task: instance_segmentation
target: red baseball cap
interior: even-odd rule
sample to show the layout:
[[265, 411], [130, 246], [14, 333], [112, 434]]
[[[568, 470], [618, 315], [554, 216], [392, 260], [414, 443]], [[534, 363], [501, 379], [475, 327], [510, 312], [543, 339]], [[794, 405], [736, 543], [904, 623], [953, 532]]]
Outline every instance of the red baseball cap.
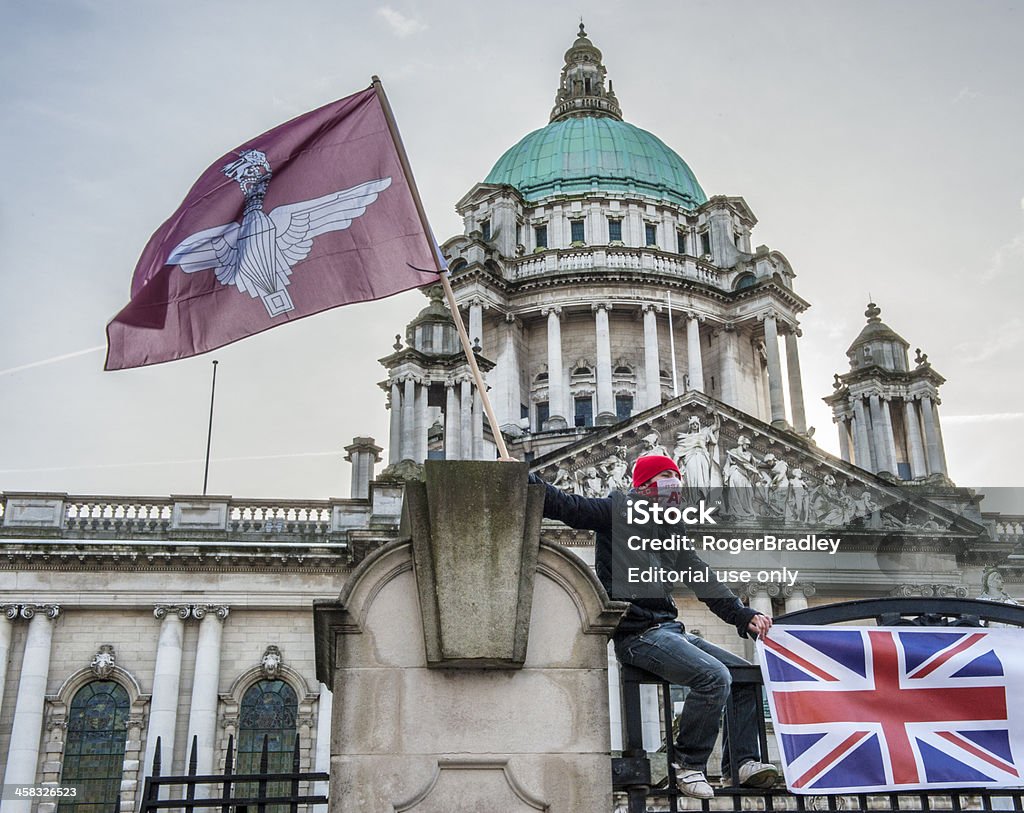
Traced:
[[646, 455], [638, 458], [634, 464], [632, 478], [634, 488], [640, 487], [659, 474], [665, 471], [673, 471], [678, 475], [680, 474], [677, 464], [671, 458], [661, 455]]

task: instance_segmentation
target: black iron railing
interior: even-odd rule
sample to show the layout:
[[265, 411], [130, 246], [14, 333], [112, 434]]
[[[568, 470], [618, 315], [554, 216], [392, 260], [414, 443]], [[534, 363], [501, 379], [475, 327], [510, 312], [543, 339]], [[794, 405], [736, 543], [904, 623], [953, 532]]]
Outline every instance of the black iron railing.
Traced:
[[298, 813], [300, 804], [307, 811], [311, 805], [328, 804], [326, 795], [305, 792], [313, 783], [329, 781], [328, 772], [300, 772], [300, 751], [297, 737], [292, 754], [292, 771], [287, 773], [269, 773], [268, 738], [264, 735], [257, 773], [234, 774], [235, 755], [234, 738], [229, 736], [223, 774], [197, 775], [197, 740], [193, 736], [187, 776], [161, 776], [161, 741], [157, 739], [151, 772], [145, 781], [140, 813], [153, 813], [160, 810], [193, 811], [205, 810], [227, 813]]
[[[628, 813], [649, 813], [653, 811], [716, 810], [875, 811], [897, 813], [949, 810], [1005, 810], [1024, 811], [1024, 790], [969, 788], [875, 794], [851, 794], [808, 796], [791, 794], [781, 784], [769, 790], [739, 787], [736, 760], [729, 759], [733, 772], [716, 791], [715, 800], [699, 800], [683, 797], [676, 789], [673, 711], [669, 683], [646, 671], [625, 665], [620, 668], [623, 726], [623, 748], [620, 756], [612, 759], [613, 789], [626, 794]], [[810, 608], [776, 618], [779, 623], [820, 625], [871, 621], [880, 626], [916, 626], [977, 627], [995, 624], [1024, 628], [1024, 607], [978, 600], [960, 599], [895, 598], [862, 600]], [[651, 761], [643, 743], [640, 687], [645, 684], [657, 684], [667, 762], [667, 778], [655, 786], [652, 778]], [[730, 667], [733, 688], [752, 684], [761, 705], [764, 699], [762, 675], [758, 666]], [[762, 761], [769, 761], [767, 721], [758, 714], [758, 737]], [[726, 706], [725, 727], [732, 732], [735, 713], [731, 696]]]

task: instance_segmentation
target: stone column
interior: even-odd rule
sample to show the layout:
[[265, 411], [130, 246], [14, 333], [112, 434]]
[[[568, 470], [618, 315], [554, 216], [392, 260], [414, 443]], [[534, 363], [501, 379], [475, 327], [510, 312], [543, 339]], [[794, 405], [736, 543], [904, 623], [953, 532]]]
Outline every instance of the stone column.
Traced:
[[777, 322], [774, 314], [770, 313], [765, 316], [764, 321], [765, 342], [767, 355], [771, 420], [773, 426], [786, 427], [785, 408], [782, 381], [781, 359], [779, 351]]
[[221, 650], [222, 622], [228, 615], [229, 609], [226, 605], [195, 606], [192, 614], [201, 621], [199, 631], [196, 655], [186, 748], [190, 750], [193, 736], [197, 738], [197, 774], [212, 774], [214, 770], [214, 753], [217, 725], [217, 711]]
[[0, 711], [2, 711], [2, 704], [6, 681], [7, 667], [8, 667], [12, 634], [13, 621], [19, 614], [19, 606], [15, 604], [0, 605]]
[[473, 298], [469, 304], [469, 337], [472, 346], [478, 343], [483, 348], [483, 327], [482, 322], [483, 302], [478, 298]]
[[[30, 620], [21, 669], [4, 780], [5, 785], [33, 785], [36, 780], [52, 641], [52, 622], [61, 613], [58, 605], [26, 605], [21, 608], [20, 616]], [[2, 808], [4, 813], [29, 813], [33, 804], [33, 799], [3, 801]]]
[[416, 384], [413, 376], [409, 375], [404, 378], [404, 392], [402, 400], [401, 439], [401, 460], [413, 460], [416, 449], [415, 445], [416, 419], [415, 410]]
[[429, 427], [428, 404], [429, 382], [423, 381], [418, 383], [416, 390], [416, 441], [415, 445], [416, 451], [416, 462], [422, 462], [428, 457], [428, 441]]
[[814, 595], [816, 591], [815, 585], [811, 583], [797, 583], [791, 586], [787, 586], [783, 588], [782, 593], [785, 598], [785, 613], [789, 613], [807, 609], [808, 605], [808, 598]]
[[882, 397], [880, 404], [884, 430], [884, 441], [886, 445], [886, 453], [890, 460], [892, 466], [891, 473], [898, 476], [898, 453], [896, 448], [892, 414], [891, 407], [891, 399], [888, 397]]
[[149, 776], [152, 771], [154, 754], [158, 737], [161, 744], [161, 770], [164, 775], [171, 774], [179, 696], [180, 674], [183, 644], [183, 621], [190, 617], [191, 612], [189, 606], [167, 605], [157, 605], [153, 615], [161, 621], [156, 654], [144, 762], [142, 768], [142, 776]]
[[727, 324], [722, 327], [722, 347], [720, 377], [721, 381], [721, 401], [738, 408], [737, 375], [738, 360], [737, 355], [737, 335], [735, 325]]
[[389, 444], [389, 465], [399, 462], [401, 458], [401, 439], [402, 417], [401, 388], [398, 381], [394, 380], [391, 385]]
[[521, 418], [521, 404], [520, 367], [517, 338], [518, 321], [512, 313], [507, 313], [506, 318], [505, 351], [506, 407], [506, 418], [507, 424], [518, 432]]
[[350, 498], [359, 499], [369, 498], [369, 484], [373, 477], [375, 463], [379, 462], [382, 449], [376, 445], [372, 437], [355, 437], [352, 444], [345, 447], [346, 455], [345, 459], [351, 463], [351, 476]]
[[878, 468], [873, 459], [867, 420], [862, 397], [854, 395], [853, 399], [854, 419], [854, 442], [855, 462], [857, 466], [867, 471], [876, 472]]
[[461, 400], [460, 413], [461, 429], [460, 436], [461, 459], [473, 459], [473, 445], [472, 430], [473, 390], [472, 383], [468, 378], [464, 378], [461, 382], [460, 402]]
[[461, 425], [459, 397], [455, 392], [455, 381], [447, 381], [446, 387], [445, 434], [445, 460], [458, 460], [461, 456]]
[[802, 386], [802, 379], [799, 360], [797, 339], [801, 334], [798, 328], [791, 328], [785, 335], [791, 411], [794, 429], [801, 434], [806, 433], [807, 428]]
[[779, 589], [777, 585], [751, 585], [748, 592], [750, 596], [750, 607], [753, 609], [766, 615], [773, 615], [772, 595], [778, 595]]
[[660, 363], [657, 329], [657, 318], [655, 306], [648, 304], [642, 306], [644, 334], [644, 363], [646, 387], [642, 409], [647, 409], [659, 405], [661, 400]]
[[700, 342], [699, 321], [698, 316], [694, 313], [686, 313], [687, 325], [687, 350], [689, 385], [689, 389], [701, 392], [705, 391], [702, 362], [702, 354]]
[[904, 400], [904, 424], [908, 441], [912, 478], [918, 478], [926, 476], [928, 472], [920, 426], [914, 401], [908, 398]]
[[870, 435], [878, 472], [885, 472], [894, 473], [895, 465], [889, 454], [889, 443], [886, 437], [887, 433], [891, 438], [891, 427], [887, 427], [887, 422], [883, 413], [883, 405], [879, 394], [874, 393], [869, 396], [869, 403], [872, 425], [872, 430]]
[[482, 402], [479, 390], [474, 388], [473, 392], [472, 413], [472, 459], [477, 460], [481, 460], [485, 459], [483, 434], [483, 411]]
[[837, 421], [841, 459], [847, 462], [851, 462], [850, 445], [850, 433], [848, 419], [844, 416], [839, 416]]
[[934, 406], [932, 399], [929, 395], [922, 395], [921, 400], [921, 410], [925, 432], [925, 439], [927, 454], [927, 466], [929, 474], [942, 474], [946, 473], [940, 442]]
[[596, 340], [596, 375], [597, 397], [597, 414], [595, 418], [595, 425], [609, 425], [617, 422], [612, 389], [612, 380], [610, 334], [608, 311], [612, 306], [604, 303], [600, 303], [592, 306], [595, 316]]
[[932, 411], [936, 433], [938, 443], [939, 459], [943, 474], [948, 474], [944, 448], [944, 444], [940, 420], [938, 412], [938, 402], [932, 401]]
[[[333, 697], [331, 690], [322, 681], [319, 685], [319, 698], [317, 718], [317, 728], [315, 752], [314, 771], [329, 773], [330, 769], [331, 734], [331, 724]], [[314, 794], [328, 795], [328, 782], [317, 782], [314, 788]], [[328, 813], [328, 805], [321, 805], [314, 807], [315, 813]]]
[[561, 308], [552, 308], [542, 312], [547, 318], [548, 360], [548, 387], [549, 419], [544, 429], [563, 429], [567, 427], [565, 401], [565, 393], [563, 387], [563, 367], [560, 328]]

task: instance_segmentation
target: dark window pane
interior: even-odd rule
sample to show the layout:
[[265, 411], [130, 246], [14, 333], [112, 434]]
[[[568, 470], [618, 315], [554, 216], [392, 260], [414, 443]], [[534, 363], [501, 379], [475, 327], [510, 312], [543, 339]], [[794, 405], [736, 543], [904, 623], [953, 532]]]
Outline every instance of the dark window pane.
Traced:
[[686, 254], [686, 236], [684, 232], [680, 231], [677, 234], [677, 252], [680, 254]]
[[711, 254], [711, 240], [710, 231], [706, 230], [700, 234], [701, 248], [701, 255], [707, 255]]
[[[290, 685], [281, 680], [261, 680], [247, 690], [242, 699], [240, 714], [236, 766], [235, 773], [258, 773], [264, 738], [268, 748], [268, 773], [289, 773], [292, 768], [292, 755], [296, 737], [297, 697]], [[266, 795], [286, 795], [290, 793], [290, 782], [269, 783]], [[255, 796], [259, 789], [255, 783], [241, 783], [236, 793], [240, 796]], [[285, 813], [288, 805], [268, 805], [266, 813]]]
[[535, 240], [537, 248], [546, 248], [548, 244], [547, 239], [547, 226], [537, 226], [535, 229]]
[[585, 238], [584, 227], [584, 222], [581, 220], [573, 220], [571, 223], [571, 238], [572, 242], [584, 242]]
[[545, 423], [549, 420], [549, 402], [538, 402], [536, 405], [537, 420], [536, 425], [536, 431], [542, 431]]
[[634, 400], [632, 395], [616, 395], [615, 400], [617, 417], [620, 421], [630, 417], [633, 409], [633, 404]]
[[657, 242], [657, 230], [655, 225], [651, 224], [645, 224], [645, 244], [648, 246], [655, 246]]
[[593, 425], [593, 402], [589, 395], [584, 397], [579, 397], [575, 399], [575, 427], [589, 427]]
[[608, 224], [609, 226], [609, 241], [622, 241], [622, 220], [609, 220]]
[[68, 730], [60, 785], [77, 788], [77, 796], [61, 799], [58, 809], [59, 813], [108, 813], [118, 807], [123, 769], [128, 714], [130, 702], [126, 690], [114, 681], [92, 681], [80, 689], [72, 700], [68, 722]]
[[481, 221], [481, 228], [482, 236], [484, 240], [491, 240], [491, 225], [489, 220]]

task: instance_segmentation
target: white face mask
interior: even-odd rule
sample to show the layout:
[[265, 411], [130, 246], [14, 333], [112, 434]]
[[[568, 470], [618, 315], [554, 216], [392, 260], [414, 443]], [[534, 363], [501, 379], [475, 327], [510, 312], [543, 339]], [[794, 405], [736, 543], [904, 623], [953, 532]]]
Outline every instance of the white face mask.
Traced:
[[682, 501], [682, 481], [678, 478], [657, 480], [657, 503], [663, 507], [668, 507], [674, 505], [680, 505]]

